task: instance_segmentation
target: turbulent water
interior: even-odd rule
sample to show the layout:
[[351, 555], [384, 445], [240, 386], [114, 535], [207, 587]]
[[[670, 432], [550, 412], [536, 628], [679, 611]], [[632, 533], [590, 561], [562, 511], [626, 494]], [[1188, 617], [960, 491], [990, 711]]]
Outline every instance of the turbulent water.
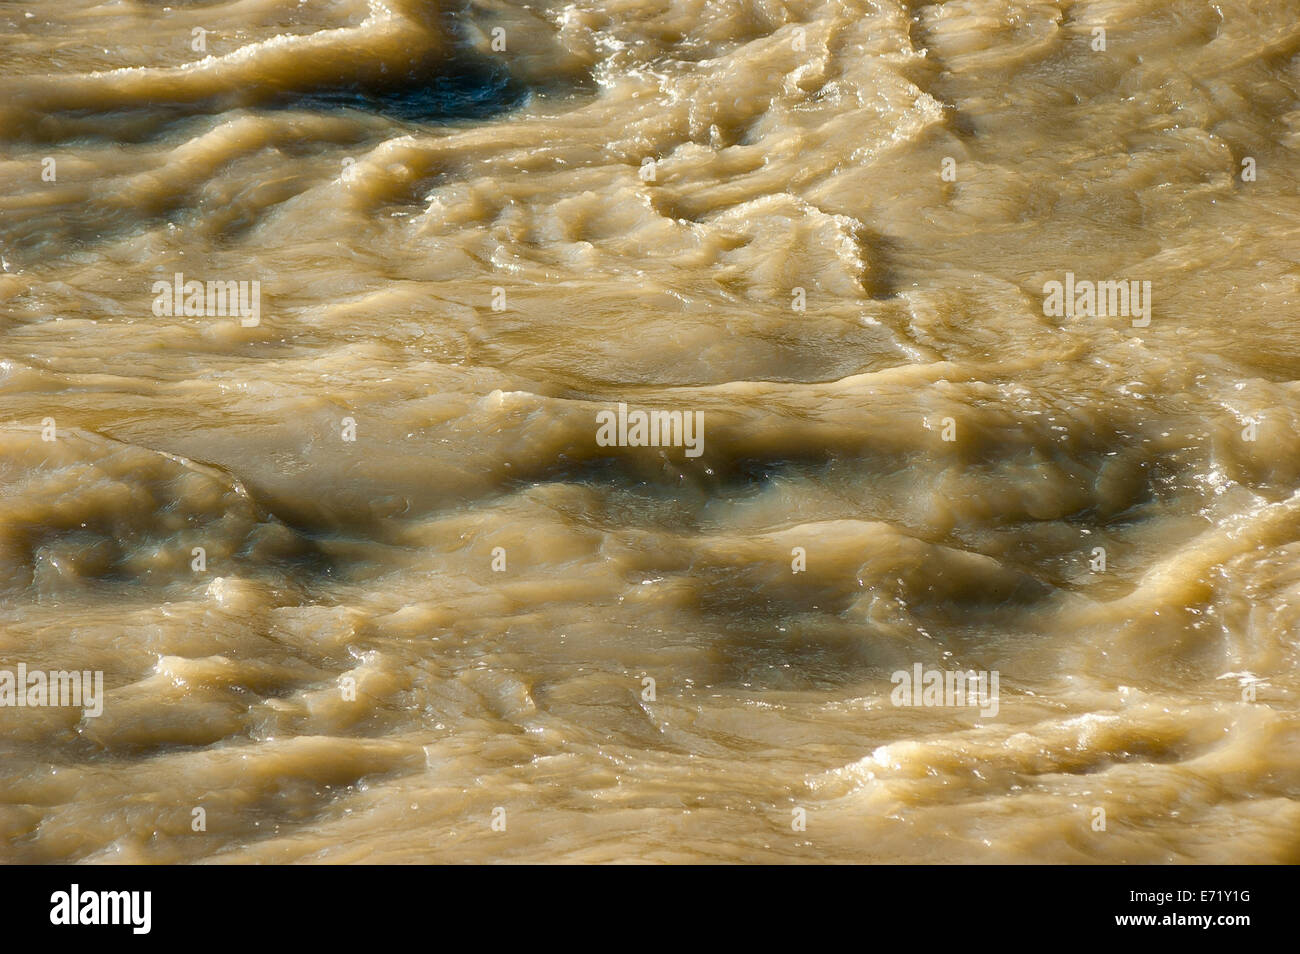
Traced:
[[[0, 4], [0, 670], [103, 672], [102, 704], [0, 707], [0, 859], [18, 862], [808, 862], [1300, 862], [1300, 196], [1300, 4], [1292, 0], [955, 0], [931, 4], [875, 0], [579, 0], [559, 2], [33, 0]], [[998, 674], [996, 705], [899, 705], [898, 675], [934, 671]], [[600, 430], [618, 405], [699, 420], [698, 447]], [[1135, 282], [1130, 309], [1051, 306], [1050, 283]], [[188, 281], [246, 283], [224, 309], [183, 289]]]

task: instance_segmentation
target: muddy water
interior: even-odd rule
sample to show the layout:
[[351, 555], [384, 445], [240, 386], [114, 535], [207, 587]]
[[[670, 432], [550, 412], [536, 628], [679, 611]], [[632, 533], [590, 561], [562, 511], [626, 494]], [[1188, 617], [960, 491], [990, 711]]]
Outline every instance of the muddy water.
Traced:
[[[1300, 6], [1293, 0], [954, 0], [944, 3], [701, 0], [208, 2], [68, 1], [0, 5], [0, 669], [102, 671], [102, 713], [73, 705], [0, 707], [0, 842], [10, 862], [529, 861], [1300, 861], [1300, 323], [1300, 155]], [[654, 446], [598, 439], [598, 415], [622, 405], [701, 420], [700, 447]], [[931, 670], [998, 674], [997, 706], [900, 704], [896, 675]], [[1047, 305], [1048, 283], [1150, 282], [1140, 308]], [[188, 297], [187, 281], [246, 283], [245, 312]]]

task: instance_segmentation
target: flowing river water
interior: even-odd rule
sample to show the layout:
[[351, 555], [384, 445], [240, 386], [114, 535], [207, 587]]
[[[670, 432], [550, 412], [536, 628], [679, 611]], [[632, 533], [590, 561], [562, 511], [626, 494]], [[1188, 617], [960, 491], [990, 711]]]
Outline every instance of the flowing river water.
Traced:
[[[23, 862], [1300, 862], [1300, 254], [1300, 4], [1293, 0], [790, 0], [319, 0], [0, 2], [0, 670], [102, 672], [96, 707], [35, 701], [0, 674], [0, 860]], [[946, 704], [898, 690], [915, 669], [997, 675], [988, 705]], [[676, 411], [694, 438], [636, 447], [638, 413]], [[1133, 298], [1087, 301], [1072, 290], [1113, 280]]]

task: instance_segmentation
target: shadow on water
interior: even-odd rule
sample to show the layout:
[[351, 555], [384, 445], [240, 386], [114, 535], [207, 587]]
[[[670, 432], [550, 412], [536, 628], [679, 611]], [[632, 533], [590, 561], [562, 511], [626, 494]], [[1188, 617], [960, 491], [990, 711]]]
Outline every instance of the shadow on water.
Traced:
[[350, 110], [374, 115], [398, 122], [435, 125], [462, 121], [481, 121], [518, 109], [528, 101], [534, 90], [500, 67], [460, 57], [437, 68], [411, 68], [385, 80], [312, 85], [270, 93], [247, 90], [234, 94], [219, 94], [189, 102], [156, 101], [98, 109], [55, 110], [41, 115], [39, 123], [14, 127], [11, 139], [50, 145], [68, 141], [144, 144], [173, 135], [180, 125], [234, 111], [248, 112], [301, 110], [319, 112]]
[[835, 463], [835, 454], [821, 449], [760, 457], [741, 455], [729, 457], [721, 453], [686, 459], [678, 448], [654, 448], [639, 454], [622, 453], [588, 457], [563, 455], [532, 467], [521, 467], [504, 486], [509, 491], [540, 483], [561, 483], [580, 484], [612, 492], [634, 492], [665, 501], [685, 502], [703, 506], [720, 498], [742, 496], [757, 493], [778, 479], [805, 480], [824, 472]]
[[403, 81], [384, 85], [369, 84], [365, 86], [354, 84], [318, 88], [281, 94], [265, 104], [267, 108], [320, 110], [349, 109], [367, 112], [402, 122], [423, 123], [439, 123], [460, 120], [481, 120], [516, 109], [527, 101], [531, 90], [502, 70], [462, 61], [451, 65], [437, 75], [420, 78], [412, 76]]

